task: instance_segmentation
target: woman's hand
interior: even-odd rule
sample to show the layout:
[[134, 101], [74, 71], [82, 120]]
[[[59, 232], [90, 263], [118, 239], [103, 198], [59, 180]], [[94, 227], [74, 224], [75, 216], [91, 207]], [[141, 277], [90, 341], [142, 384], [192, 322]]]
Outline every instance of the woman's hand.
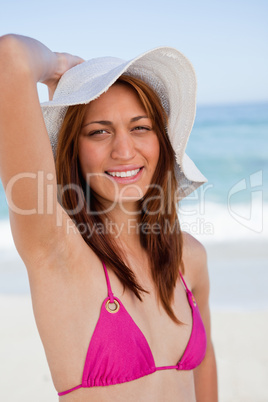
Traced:
[[49, 100], [52, 100], [53, 96], [59, 80], [64, 73], [68, 70], [75, 66], [85, 61], [81, 58], [77, 56], [72, 55], [68, 53], [61, 53], [55, 52], [54, 54], [56, 57], [56, 68], [53, 75], [39, 82], [41, 82], [48, 86], [49, 96]]
[[0, 45], [1, 63], [6, 70], [5, 74], [10, 74], [10, 68], [16, 68], [17, 72], [28, 71], [32, 79], [36, 82], [40, 82], [48, 85], [49, 97], [51, 100], [59, 80], [64, 73], [69, 69], [85, 61], [81, 58], [67, 53], [58, 53], [52, 51], [40, 42], [32, 38], [20, 35], [8, 34], [0, 38]]

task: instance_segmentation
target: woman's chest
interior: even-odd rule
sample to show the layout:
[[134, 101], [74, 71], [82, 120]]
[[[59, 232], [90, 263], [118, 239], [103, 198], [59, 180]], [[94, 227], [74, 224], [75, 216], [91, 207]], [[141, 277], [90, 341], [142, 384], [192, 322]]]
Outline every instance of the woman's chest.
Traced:
[[138, 402], [192, 402], [196, 402], [194, 387], [194, 381], [193, 372], [186, 371], [180, 372], [173, 370], [167, 370], [165, 371], [159, 371], [147, 376], [140, 378], [136, 380], [108, 387], [80, 388], [79, 390], [64, 396], [62, 401], [67, 402], [111, 402], [109, 401], [118, 402]]
[[[150, 292], [143, 295], [143, 301], [139, 301], [131, 292], [123, 288], [120, 282], [115, 275], [110, 274], [112, 290], [119, 303], [119, 313], [108, 313], [104, 301], [107, 296], [107, 287], [103, 273], [97, 271], [94, 279], [89, 280], [89, 275], [81, 270], [78, 280], [75, 274], [71, 281], [67, 278], [64, 286], [56, 291], [56, 287], [50, 286], [50, 291], [43, 310], [42, 319], [39, 323], [39, 330], [46, 352], [54, 383], [57, 390], [61, 391], [80, 384], [86, 365], [94, 367], [99, 364], [102, 371], [101, 358], [108, 359], [115, 365], [117, 361], [124, 360], [130, 348], [136, 357], [141, 342], [143, 342], [143, 347], [155, 366], [164, 366], [175, 365], [182, 356], [190, 337], [192, 321], [191, 312], [183, 286], [179, 281], [174, 296], [173, 308], [177, 318], [184, 323], [179, 325], [171, 320], [159, 302], [154, 288], [148, 281], [145, 287]], [[128, 369], [128, 364], [124, 370]], [[131, 365], [132, 359], [129, 359]]]

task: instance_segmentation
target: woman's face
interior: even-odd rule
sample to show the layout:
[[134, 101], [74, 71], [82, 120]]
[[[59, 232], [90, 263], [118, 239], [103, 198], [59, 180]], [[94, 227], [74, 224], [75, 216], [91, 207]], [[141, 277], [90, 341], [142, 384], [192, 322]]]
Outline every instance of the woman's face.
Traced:
[[111, 202], [121, 201], [125, 202], [136, 201], [144, 196], [151, 181], [159, 159], [159, 142], [151, 120], [148, 116], [135, 91], [129, 86], [117, 83], [106, 92], [88, 105], [78, 142], [79, 159], [82, 173], [86, 181], [95, 193], [104, 200]]

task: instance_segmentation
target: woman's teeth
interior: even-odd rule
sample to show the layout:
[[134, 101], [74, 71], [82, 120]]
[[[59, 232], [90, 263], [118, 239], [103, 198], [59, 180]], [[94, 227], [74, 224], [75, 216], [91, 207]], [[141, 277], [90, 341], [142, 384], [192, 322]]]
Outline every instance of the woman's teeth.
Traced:
[[116, 176], [117, 177], [129, 177], [134, 176], [142, 169], [141, 168], [137, 169], [128, 171], [116, 172], [109, 172], [107, 171], [108, 174], [114, 177]]

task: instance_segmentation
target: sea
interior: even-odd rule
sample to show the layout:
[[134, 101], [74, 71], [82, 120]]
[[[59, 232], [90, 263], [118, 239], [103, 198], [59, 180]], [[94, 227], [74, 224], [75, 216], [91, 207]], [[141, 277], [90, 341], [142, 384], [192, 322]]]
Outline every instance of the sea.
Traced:
[[[179, 204], [179, 217], [182, 229], [190, 233], [203, 243], [207, 251], [211, 288], [211, 306], [216, 309], [268, 309], [268, 131], [268, 102], [248, 104], [208, 105], [198, 105], [194, 126], [185, 151], [207, 179], [206, 183]], [[0, 294], [20, 294], [29, 293], [27, 273], [13, 243], [8, 217], [8, 210], [3, 189], [0, 181]]]

